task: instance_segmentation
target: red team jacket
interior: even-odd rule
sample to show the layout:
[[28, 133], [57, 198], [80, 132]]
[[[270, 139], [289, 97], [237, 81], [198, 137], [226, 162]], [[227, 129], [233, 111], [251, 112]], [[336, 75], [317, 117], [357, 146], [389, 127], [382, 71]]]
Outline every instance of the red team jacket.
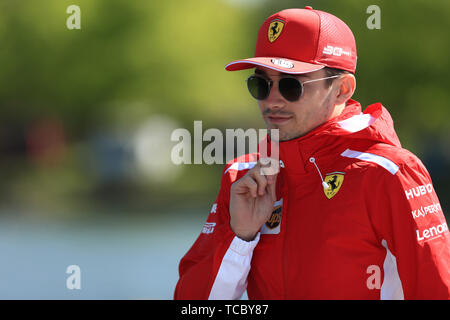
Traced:
[[[401, 146], [388, 111], [379, 103], [371, 105], [362, 113], [358, 102], [351, 99], [340, 116], [327, 122], [300, 138], [279, 143], [280, 171], [277, 178], [277, 198], [272, 215], [253, 241], [247, 242], [236, 237], [229, 225], [230, 186], [256, 164], [258, 154], [249, 154], [228, 163], [223, 172], [220, 191], [199, 237], [181, 261], [179, 267], [180, 277], [175, 290], [175, 299], [239, 299], [247, 288], [248, 299], [449, 299], [450, 277], [450, 233], [429, 174], [420, 160]], [[322, 184], [322, 178], [330, 186], [326, 190]]]

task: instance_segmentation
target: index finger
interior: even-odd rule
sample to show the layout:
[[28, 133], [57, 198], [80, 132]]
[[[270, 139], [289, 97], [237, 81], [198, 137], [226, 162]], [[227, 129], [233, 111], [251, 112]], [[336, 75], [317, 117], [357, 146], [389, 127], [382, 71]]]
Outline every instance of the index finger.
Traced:
[[[269, 177], [277, 175], [279, 172], [279, 166], [280, 168], [279, 160], [274, 158], [266, 157], [265, 158], [261, 158], [259, 159], [260, 167], [259, 165], [260, 174], [269, 178]], [[270, 178], [271, 181], [274, 178]]]

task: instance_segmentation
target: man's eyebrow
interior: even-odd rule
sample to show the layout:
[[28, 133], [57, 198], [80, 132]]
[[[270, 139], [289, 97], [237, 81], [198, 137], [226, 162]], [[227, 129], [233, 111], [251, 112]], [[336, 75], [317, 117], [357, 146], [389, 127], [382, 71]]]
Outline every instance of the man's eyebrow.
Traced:
[[302, 74], [295, 74], [296, 77], [307, 78], [307, 79], [311, 77], [307, 74], [309, 73], [304, 73]]

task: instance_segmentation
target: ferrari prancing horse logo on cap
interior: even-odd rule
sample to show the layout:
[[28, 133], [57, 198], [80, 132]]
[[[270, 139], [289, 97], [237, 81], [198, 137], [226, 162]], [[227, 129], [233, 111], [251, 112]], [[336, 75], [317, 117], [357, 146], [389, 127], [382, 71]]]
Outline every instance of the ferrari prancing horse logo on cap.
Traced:
[[268, 40], [272, 43], [279, 37], [282, 31], [284, 26], [284, 22], [282, 20], [276, 19], [270, 23], [268, 30]]

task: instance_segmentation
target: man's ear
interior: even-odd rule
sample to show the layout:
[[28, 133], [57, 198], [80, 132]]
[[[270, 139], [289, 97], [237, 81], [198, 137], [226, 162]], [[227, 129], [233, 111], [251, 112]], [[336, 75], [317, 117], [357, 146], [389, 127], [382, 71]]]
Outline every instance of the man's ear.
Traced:
[[344, 104], [352, 97], [354, 92], [356, 88], [356, 79], [354, 75], [352, 74], [345, 73], [341, 75], [336, 84], [339, 86], [336, 98], [336, 103], [337, 105]]

